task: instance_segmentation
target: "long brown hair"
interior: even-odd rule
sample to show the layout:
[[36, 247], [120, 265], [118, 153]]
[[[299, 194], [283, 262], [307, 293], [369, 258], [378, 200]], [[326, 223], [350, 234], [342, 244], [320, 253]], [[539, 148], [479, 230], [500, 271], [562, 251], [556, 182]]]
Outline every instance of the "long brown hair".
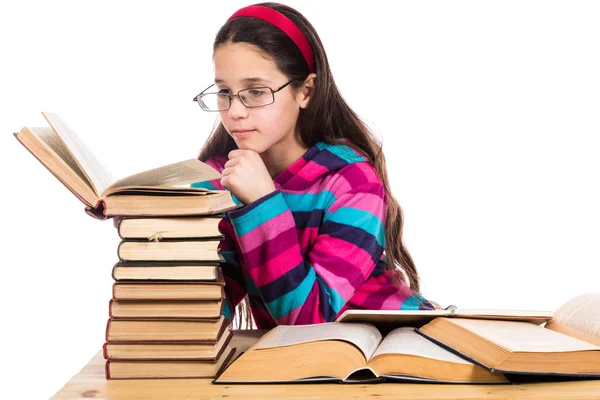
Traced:
[[[344, 100], [334, 81], [323, 45], [315, 30], [306, 18], [293, 8], [277, 3], [262, 3], [258, 5], [271, 8], [286, 16], [295, 23], [307, 38], [313, 50], [316, 78], [314, 84], [314, 91], [308, 107], [300, 110], [297, 124], [301, 140], [309, 148], [317, 142], [334, 143], [344, 142], [362, 152], [374, 166], [384, 186], [388, 200], [388, 205], [385, 228], [387, 267], [396, 281], [404, 278], [399, 266], [405, 274], [411, 289], [420, 292], [419, 278], [415, 265], [403, 241], [403, 212], [390, 190], [385, 159], [380, 142]], [[223, 44], [240, 42], [252, 44], [273, 59], [280, 71], [292, 79], [296, 79], [292, 84], [294, 89], [298, 89], [309, 74], [308, 66], [299, 49], [287, 35], [273, 25], [259, 19], [248, 17], [239, 17], [228, 21], [221, 27], [214, 41], [213, 52]], [[201, 150], [198, 158], [203, 161], [219, 155], [225, 155], [238, 147], [222, 124], [218, 123]], [[246, 296], [244, 311], [238, 306], [239, 323], [243, 320], [249, 321], [250, 315]]]

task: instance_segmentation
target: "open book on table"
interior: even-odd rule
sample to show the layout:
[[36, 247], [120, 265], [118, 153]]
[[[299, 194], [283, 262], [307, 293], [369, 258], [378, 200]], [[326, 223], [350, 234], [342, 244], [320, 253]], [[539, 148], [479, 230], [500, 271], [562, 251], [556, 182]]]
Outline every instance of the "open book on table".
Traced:
[[196, 159], [191, 159], [149, 170], [117, 180], [111, 174], [97, 159], [75, 132], [55, 113], [42, 113], [49, 124], [47, 127], [23, 127], [15, 136], [48, 170], [85, 204], [88, 214], [101, 219], [113, 216], [153, 216], [213, 214], [236, 207], [229, 192], [188, 187], [192, 183], [220, 178], [221, 174], [210, 166]]
[[600, 378], [600, 293], [590, 293], [573, 298], [556, 310], [552, 319], [544, 327], [529, 323], [516, 321], [484, 320], [457, 318], [437, 318], [417, 329], [418, 333], [461, 356], [483, 366], [491, 371], [518, 374], [533, 374], [590, 377]]
[[[464, 313], [468, 318], [447, 315], [446, 310], [405, 312], [393, 314], [391, 320], [371, 319], [387, 328], [394, 320], [400, 327], [391, 330], [383, 337], [385, 330], [364, 322], [336, 322], [316, 325], [294, 326], [278, 326], [263, 336], [247, 351], [238, 358], [216, 379], [214, 383], [253, 383], [337, 381], [348, 382], [382, 380], [410, 380], [432, 382], [478, 383], [497, 383], [526, 378], [543, 380], [558, 375], [567, 379], [600, 377], [600, 293], [577, 296], [557, 309], [549, 319], [544, 313], [521, 310], [493, 310]], [[380, 317], [388, 313], [372, 311], [373, 315]], [[535, 315], [549, 321], [543, 326]], [[354, 315], [366, 316], [366, 312]]]
[[341, 323], [333, 322], [314, 325], [278, 326], [261, 337], [252, 347], [233, 362], [214, 382], [219, 383], [272, 383], [295, 382], [325, 382], [329, 381], [348, 382], [373, 382], [381, 380], [407, 380], [470, 383], [502, 383], [507, 381], [504, 375], [495, 373], [464, 359], [420, 336], [411, 328], [406, 327], [393, 330], [384, 338], [373, 325], [362, 323]]

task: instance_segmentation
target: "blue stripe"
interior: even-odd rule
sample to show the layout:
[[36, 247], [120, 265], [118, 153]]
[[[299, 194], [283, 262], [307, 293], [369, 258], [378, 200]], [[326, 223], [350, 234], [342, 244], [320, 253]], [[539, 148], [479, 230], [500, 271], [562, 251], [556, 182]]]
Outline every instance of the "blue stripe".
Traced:
[[329, 221], [341, 224], [345, 224], [362, 229], [372, 235], [377, 239], [377, 243], [382, 247], [385, 247], [385, 231], [380, 219], [370, 212], [354, 208], [342, 207], [332, 213], [327, 213], [324, 217], [323, 223], [325, 224]]
[[419, 293], [415, 292], [401, 304], [400, 310], [417, 310], [421, 309], [420, 307], [425, 300]]
[[227, 319], [231, 319], [232, 317], [232, 313], [228, 302], [227, 299], [224, 299], [224, 305], [222, 311], [222, 315], [226, 317]]
[[200, 182], [192, 183], [190, 186], [193, 188], [203, 188], [211, 190], [217, 190], [215, 186], [208, 181], [204, 181]]
[[276, 217], [289, 209], [281, 194], [276, 194], [278, 195], [269, 198], [259, 204], [250, 211], [239, 216], [234, 216], [232, 212], [230, 215], [231, 219], [238, 237], [242, 236], [269, 220]]
[[335, 200], [334, 194], [326, 190], [315, 194], [307, 193], [303, 194], [289, 193], [282, 193], [287, 204], [292, 212], [301, 212], [312, 211], [316, 209], [326, 210]]
[[266, 303], [267, 308], [274, 319], [278, 319], [286, 315], [295, 309], [303, 305], [305, 302], [314, 284], [316, 277], [314, 269], [310, 267], [309, 271], [302, 283], [297, 288], [290, 292], [269, 303]]
[[[203, 181], [201, 182], [192, 183], [189, 187], [196, 188], [203, 188], [211, 190], [222, 190], [224, 189], [219, 189], [209, 181]], [[231, 194], [232, 199], [235, 204], [238, 205], [243, 204], [242, 202], [235, 197], [235, 195]]]
[[260, 287], [260, 291], [265, 302], [267, 303], [271, 302], [296, 289], [303, 283], [311, 268], [307, 268], [307, 264], [302, 260], [297, 266], [289, 270], [282, 275], [270, 282]]
[[[328, 303], [333, 310], [335, 316], [339, 312], [346, 302], [340, 294], [332, 288], [329, 287], [326, 282], [321, 279], [318, 275], [316, 278], [320, 284], [320, 288], [323, 293], [324, 291], [328, 299]], [[325, 317], [328, 321], [330, 318]]]
[[338, 144], [327, 144], [320, 142], [316, 146], [321, 150], [326, 150], [330, 152], [343, 160], [349, 164], [365, 161], [365, 157], [360, 155], [352, 148], [350, 146]]

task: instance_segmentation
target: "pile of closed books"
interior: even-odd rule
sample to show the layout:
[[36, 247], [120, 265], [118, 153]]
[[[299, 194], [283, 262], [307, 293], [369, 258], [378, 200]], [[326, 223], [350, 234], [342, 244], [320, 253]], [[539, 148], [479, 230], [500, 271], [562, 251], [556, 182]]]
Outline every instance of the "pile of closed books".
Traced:
[[221, 238], [218, 227], [222, 214], [199, 216], [177, 217], [124, 217], [119, 221], [117, 229], [122, 240], [118, 248], [118, 260], [113, 269], [113, 293], [110, 302], [105, 344], [103, 348], [106, 360], [106, 375], [108, 379], [176, 378], [213, 378], [232, 355], [234, 350], [230, 346], [231, 332], [228, 320], [221, 315], [224, 304], [224, 278], [219, 264], [224, 260], [217, 247]]

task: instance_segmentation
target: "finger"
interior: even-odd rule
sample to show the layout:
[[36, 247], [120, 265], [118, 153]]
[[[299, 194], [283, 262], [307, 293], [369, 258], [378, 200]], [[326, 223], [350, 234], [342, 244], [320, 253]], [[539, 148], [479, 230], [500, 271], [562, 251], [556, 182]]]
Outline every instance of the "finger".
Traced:
[[233, 168], [227, 167], [229, 168], [224, 168], [221, 174], [223, 177], [228, 176], [234, 173], [234, 168]]
[[240, 162], [240, 158], [238, 157], [231, 159], [227, 161], [224, 165], [224, 168], [228, 168], [232, 167], [236, 165]]

